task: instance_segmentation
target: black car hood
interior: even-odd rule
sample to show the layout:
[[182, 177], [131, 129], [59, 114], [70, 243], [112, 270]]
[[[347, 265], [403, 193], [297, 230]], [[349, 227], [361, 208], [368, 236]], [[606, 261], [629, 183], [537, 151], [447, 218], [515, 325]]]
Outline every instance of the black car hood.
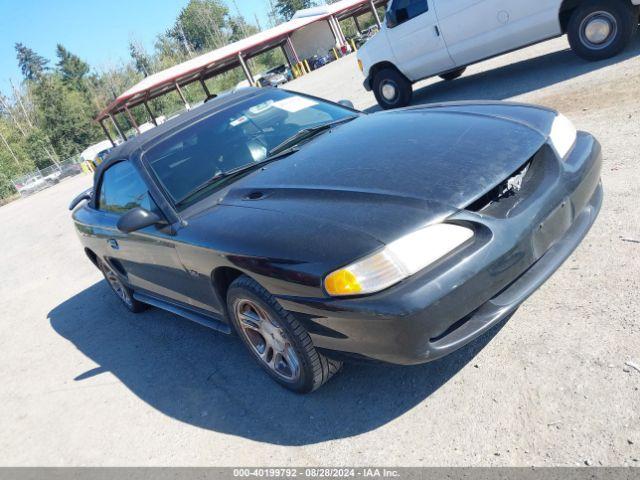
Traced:
[[218, 198], [217, 203], [275, 211], [290, 215], [311, 217], [360, 231], [386, 243], [420, 226], [439, 221], [465, 207], [511, 175], [539, 150], [546, 140], [555, 112], [522, 105], [498, 104], [459, 104], [410, 109], [366, 115], [321, 135], [292, 155], [277, 161], [236, 182]]

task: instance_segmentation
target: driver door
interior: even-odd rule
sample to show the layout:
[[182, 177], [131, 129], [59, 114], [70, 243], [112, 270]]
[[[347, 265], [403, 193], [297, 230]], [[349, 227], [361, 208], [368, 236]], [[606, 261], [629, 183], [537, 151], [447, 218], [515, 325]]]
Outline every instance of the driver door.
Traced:
[[148, 187], [130, 162], [125, 160], [112, 165], [103, 174], [98, 195], [98, 215], [101, 221], [101, 235], [104, 242], [104, 259], [110, 263], [112, 268], [124, 277], [134, 290], [142, 290], [157, 296], [189, 304], [189, 293], [185, 289], [191, 282], [176, 252], [175, 244], [170, 235], [153, 226], [131, 233], [124, 233], [118, 230], [116, 225], [121, 216], [135, 207], [140, 207], [160, 214], [159, 210], [148, 193]]
[[437, 74], [455, 67], [454, 63], [450, 56], [442, 36], [433, 4], [433, 0], [394, 0], [387, 13], [386, 33], [398, 67], [410, 80], [414, 81]]

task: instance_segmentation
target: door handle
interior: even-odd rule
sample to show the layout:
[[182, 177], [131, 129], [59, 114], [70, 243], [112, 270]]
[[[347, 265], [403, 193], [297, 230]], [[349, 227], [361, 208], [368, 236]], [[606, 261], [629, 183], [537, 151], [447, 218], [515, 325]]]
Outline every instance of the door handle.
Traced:
[[436, 36], [440, 37], [440, 31], [438, 26], [436, 25], [435, 24], [434, 28]]
[[119, 245], [116, 239], [110, 239], [109, 238], [108, 243], [112, 249], [117, 250], [119, 249]]

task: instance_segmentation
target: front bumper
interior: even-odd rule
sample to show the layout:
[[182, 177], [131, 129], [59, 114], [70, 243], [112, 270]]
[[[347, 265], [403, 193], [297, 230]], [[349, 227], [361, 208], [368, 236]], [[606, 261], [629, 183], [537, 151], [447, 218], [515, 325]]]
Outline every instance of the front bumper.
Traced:
[[315, 345], [328, 355], [341, 358], [347, 356], [400, 364], [414, 364], [435, 360], [463, 346], [511, 314], [556, 270], [581, 242], [596, 219], [602, 200], [602, 187], [600, 181], [601, 147], [589, 134], [579, 133], [575, 147], [565, 161], [559, 161], [546, 145], [534, 158], [536, 173], [522, 197], [507, 209], [473, 211], [465, 209], [448, 219], [471, 226], [476, 232], [473, 242], [439, 263], [378, 294], [354, 298], [303, 298], [279, 297], [282, 306], [295, 314], [309, 331]]

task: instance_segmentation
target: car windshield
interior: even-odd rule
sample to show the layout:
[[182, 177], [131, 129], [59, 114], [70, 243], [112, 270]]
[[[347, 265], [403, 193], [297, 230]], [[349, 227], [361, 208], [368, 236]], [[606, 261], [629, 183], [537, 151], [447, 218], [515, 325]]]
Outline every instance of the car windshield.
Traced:
[[[236, 177], [232, 173], [244, 171], [269, 159], [275, 148], [283, 145], [294, 146], [298, 137], [300, 144], [314, 135], [303, 134], [310, 131], [321, 133], [322, 129], [314, 128], [327, 124], [332, 124], [354, 117], [355, 113], [351, 110], [338, 105], [276, 89], [271, 89], [219, 111], [189, 126], [156, 145], [145, 153], [144, 158], [176, 206], [184, 208], [200, 197]], [[280, 158], [283, 152], [278, 152]]]

